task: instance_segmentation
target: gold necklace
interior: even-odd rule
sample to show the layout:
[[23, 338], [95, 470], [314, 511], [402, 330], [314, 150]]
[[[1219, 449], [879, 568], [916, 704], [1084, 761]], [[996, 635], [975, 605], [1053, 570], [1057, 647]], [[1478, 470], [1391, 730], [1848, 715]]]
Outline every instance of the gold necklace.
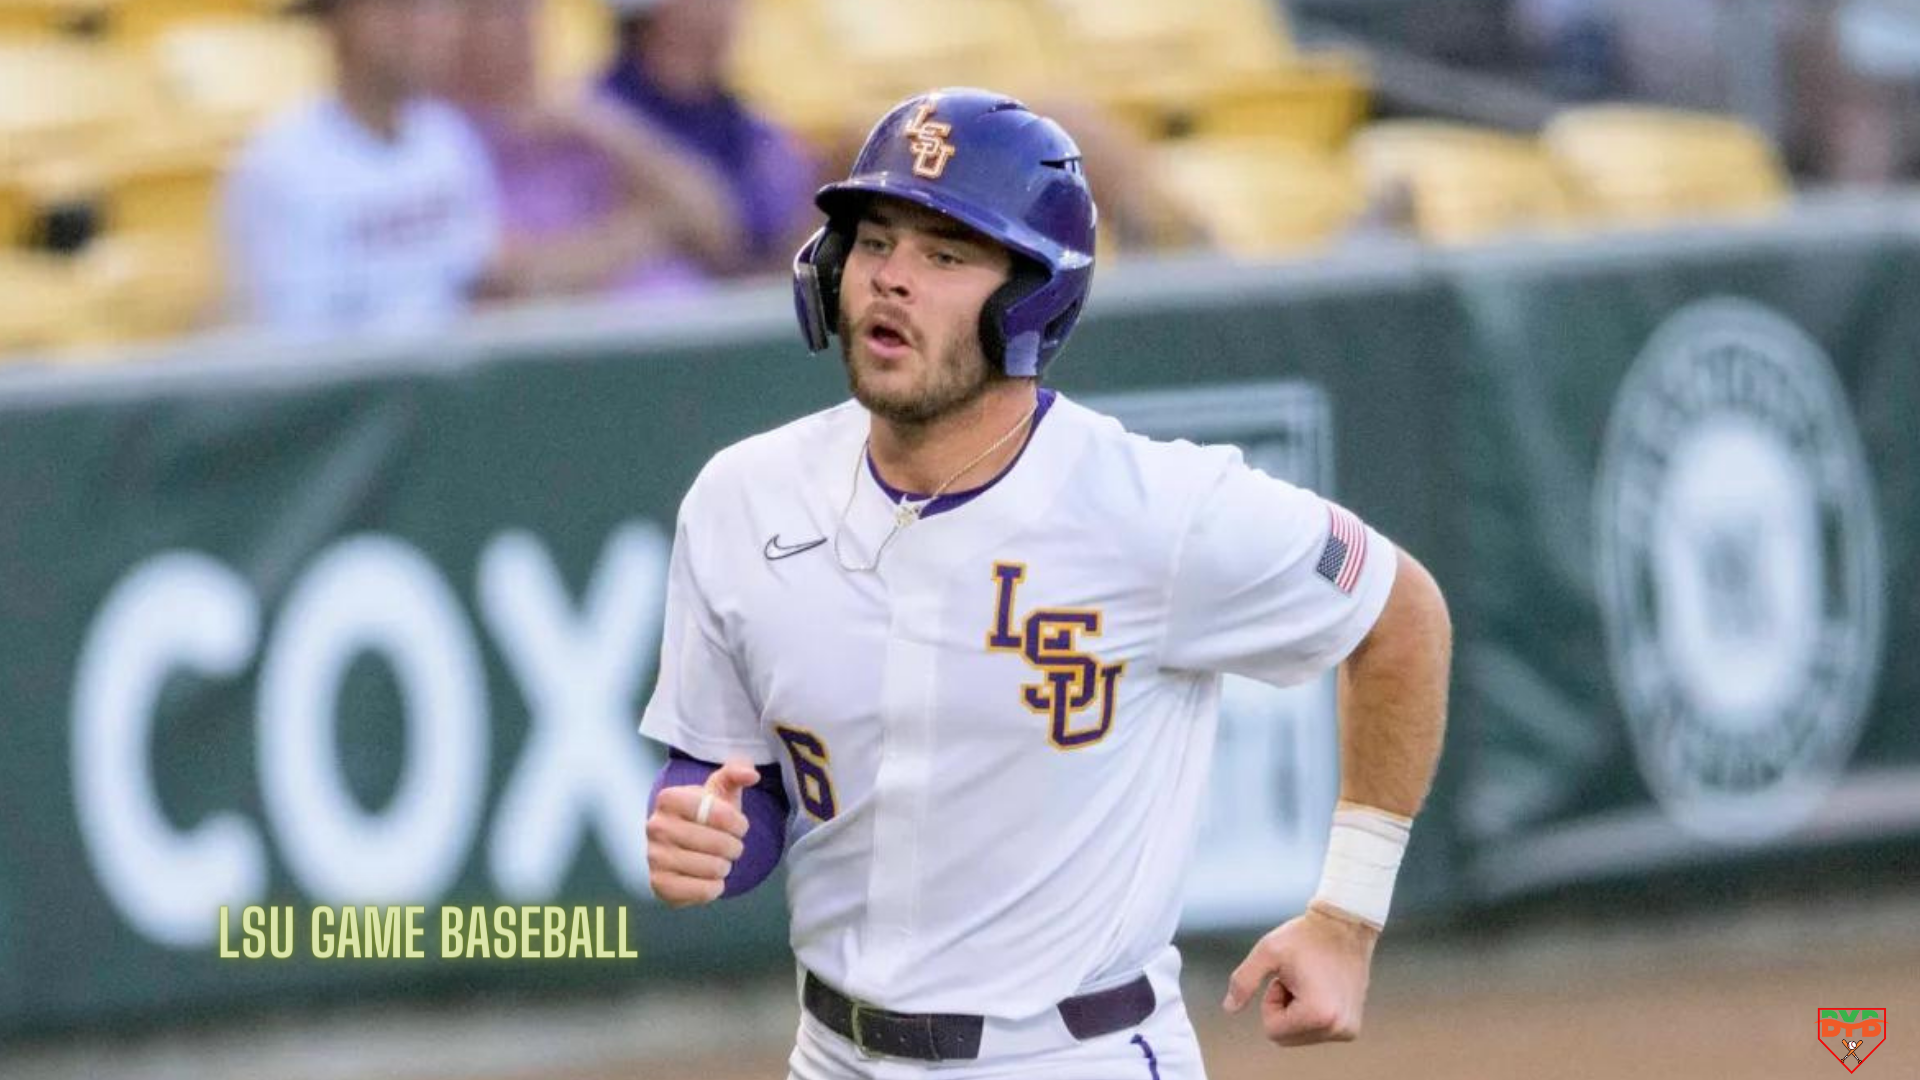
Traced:
[[919, 519], [924, 509], [944, 494], [953, 483], [1003, 446], [1031, 422], [1038, 410], [1038, 399], [1016, 424], [978, 455], [950, 476], [929, 495], [916, 503], [902, 495], [895, 506], [893, 527], [877, 547], [871, 563], [859, 566], [848, 565], [841, 553], [840, 541], [859, 486], [860, 468], [867, 461], [870, 448], [870, 437], [864, 442], [855, 463], [848, 499], [838, 519], [832, 545], [836, 560], [847, 572], [872, 572], [877, 570], [886, 549], [899, 533]]

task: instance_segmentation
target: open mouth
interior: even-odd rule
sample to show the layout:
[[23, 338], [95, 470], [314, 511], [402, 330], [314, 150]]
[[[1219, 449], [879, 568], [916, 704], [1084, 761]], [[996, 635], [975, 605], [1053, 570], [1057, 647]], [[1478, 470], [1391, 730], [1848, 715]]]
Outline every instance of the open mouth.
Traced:
[[905, 323], [890, 313], [876, 311], [868, 314], [863, 337], [870, 351], [877, 357], [891, 361], [903, 358], [912, 349], [913, 339]]

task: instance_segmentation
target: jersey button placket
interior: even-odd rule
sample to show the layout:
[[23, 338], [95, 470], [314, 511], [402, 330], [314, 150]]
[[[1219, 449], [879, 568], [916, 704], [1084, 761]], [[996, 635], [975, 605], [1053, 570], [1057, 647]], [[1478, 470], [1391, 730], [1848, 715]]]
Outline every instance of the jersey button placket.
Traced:
[[883, 727], [880, 756], [874, 783], [874, 848], [868, 884], [869, 932], [856, 985], [877, 989], [893, 986], [914, 960], [918, 897], [922, 876], [920, 860], [933, 776], [933, 710], [937, 651], [931, 646], [940, 618], [938, 595], [922, 577], [914, 587], [890, 587], [890, 616], [882, 671], [879, 716]]

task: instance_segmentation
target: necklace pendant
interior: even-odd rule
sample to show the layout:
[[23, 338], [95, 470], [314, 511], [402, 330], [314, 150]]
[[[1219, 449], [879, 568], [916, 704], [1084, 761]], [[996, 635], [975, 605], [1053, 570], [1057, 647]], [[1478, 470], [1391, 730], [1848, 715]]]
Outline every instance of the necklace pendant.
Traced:
[[920, 513], [920, 506], [903, 502], [896, 507], [895, 519], [897, 527], [904, 528], [917, 521]]

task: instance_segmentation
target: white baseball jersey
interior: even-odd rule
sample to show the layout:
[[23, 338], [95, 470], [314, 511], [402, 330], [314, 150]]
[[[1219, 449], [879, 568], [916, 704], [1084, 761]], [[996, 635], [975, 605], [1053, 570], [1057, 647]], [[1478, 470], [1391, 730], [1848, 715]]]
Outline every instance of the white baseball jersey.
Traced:
[[800, 963], [846, 993], [894, 1010], [1028, 1018], [1077, 993], [1127, 980], [1165, 950], [1174, 930], [1214, 737], [1221, 672], [1291, 685], [1335, 665], [1364, 637], [1386, 602], [1397, 558], [1390, 544], [1337, 506], [1246, 466], [1237, 449], [1151, 441], [1059, 396], [1013, 468], [971, 502], [901, 529], [872, 574], [843, 570], [870, 562], [896, 517], [861, 457], [869, 414], [850, 402], [727, 448], [700, 473], [682, 506], [671, 562], [659, 681], [640, 730], [709, 762], [736, 756], [780, 764], [795, 811], [787, 854], [792, 946]]
[[360, 124], [337, 100], [302, 107], [269, 126], [242, 152], [223, 194], [223, 228], [234, 315], [241, 321], [296, 335], [429, 330], [444, 326], [468, 310], [470, 293], [500, 243], [498, 198], [486, 152], [464, 118], [450, 106], [422, 99], [402, 107], [396, 139], [386, 142]]

